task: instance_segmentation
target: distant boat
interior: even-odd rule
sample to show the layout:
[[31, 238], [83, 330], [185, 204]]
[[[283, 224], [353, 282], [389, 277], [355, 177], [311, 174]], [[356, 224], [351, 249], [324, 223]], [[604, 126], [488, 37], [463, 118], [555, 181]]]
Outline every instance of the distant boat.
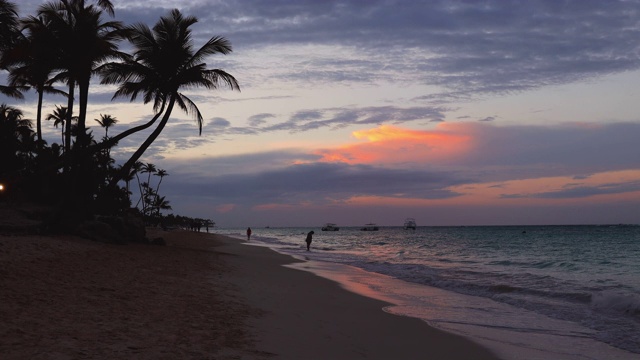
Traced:
[[415, 230], [416, 228], [416, 224], [415, 219], [411, 218], [406, 218], [404, 224], [404, 229], [411, 229]]
[[332, 223], [327, 223], [320, 229], [323, 231], [339, 231], [339, 227], [336, 224]]
[[364, 224], [366, 225], [359, 230], [363, 231], [378, 231], [379, 229], [379, 228], [376, 224], [372, 223], [368, 223], [370, 224]]

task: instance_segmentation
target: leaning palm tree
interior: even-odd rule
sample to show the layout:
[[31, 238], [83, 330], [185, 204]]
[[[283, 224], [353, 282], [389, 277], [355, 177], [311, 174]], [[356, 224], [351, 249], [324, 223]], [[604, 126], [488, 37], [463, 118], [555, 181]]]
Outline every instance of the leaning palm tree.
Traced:
[[160, 178], [155, 190], [156, 194], [158, 193], [160, 185], [161, 184], [164, 177], [169, 175], [167, 171], [163, 169], [158, 169], [155, 174], [157, 176]]
[[203, 118], [195, 103], [180, 91], [184, 88], [190, 88], [202, 86], [209, 89], [216, 89], [223, 84], [233, 90], [240, 90], [239, 84], [233, 76], [220, 69], [207, 69], [204, 61], [207, 56], [215, 54], [228, 54], [232, 51], [230, 42], [222, 37], [213, 37], [195, 52], [190, 27], [197, 22], [197, 18], [189, 16], [184, 17], [178, 9], [171, 11], [169, 15], [161, 18], [151, 30], [146, 24], [137, 24], [127, 28], [127, 36], [134, 47], [134, 55], [123, 62], [107, 64], [101, 70], [103, 77], [102, 84], [120, 84], [113, 98], [128, 97], [133, 102], [141, 92], [145, 104], [153, 101], [155, 114], [153, 122], [162, 112], [162, 118], [154, 130], [123, 166], [119, 176], [114, 177], [116, 182], [126, 175], [131, 168], [163, 130], [171, 115], [175, 103], [187, 113], [194, 114], [201, 135]]
[[[144, 193], [142, 184], [143, 184], [140, 179], [140, 174], [142, 169], [144, 165], [141, 161], [136, 161], [138, 162], [134, 163], [129, 172], [127, 176], [130, 176], [130, 174], [134, 174], [138, 185], [138, 189], [140, 196], [137, 203], [136, 202], [136, 207], [139, 207], [138, 206], [142, 200], [143, 195]], [[122, 167], [120, 167], [120, 171], [122, 171]]]

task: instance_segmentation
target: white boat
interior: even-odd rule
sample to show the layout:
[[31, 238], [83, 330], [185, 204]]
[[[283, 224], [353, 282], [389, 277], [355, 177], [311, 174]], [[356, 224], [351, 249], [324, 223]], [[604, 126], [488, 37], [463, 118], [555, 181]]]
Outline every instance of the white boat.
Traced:
[[359, 230], [363, 231], [378, 231], [379, 229], [379, 228], [376, 224], [372, 223], [368, 223], [370, 224], [364, 224], [366, 225]]
[[335, 224], [333, 223], [327, 223], [320, 229], [323, 231], [339, 231], [339, 227]]
[[406, 218], [404, 224], [404, 229], [411, 229], [415, 230], [416, 228], [416, 224], [415, 219], [411, 218]]

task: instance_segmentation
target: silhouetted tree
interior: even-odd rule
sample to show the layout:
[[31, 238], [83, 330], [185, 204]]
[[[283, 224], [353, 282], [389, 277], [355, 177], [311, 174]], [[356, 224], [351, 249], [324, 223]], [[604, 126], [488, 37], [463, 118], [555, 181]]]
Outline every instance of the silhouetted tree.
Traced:
[[52, 74], [56, 66], [56, 52], [55, 39], [44, 18], [29, 17], [21, 21], [24, 30], [28, 34], [19, 38], [10, 49], [4, 52], [0, 60], [1, 65], [9, 68], [9, 85], [24, 90], [34, 89], [38, 96], [36, 122], [36, 130], [38, 142], [42, 145], [42, 106], [44, 93], [55, 94], [66, 96], [66, 92], [54, 88]]
[[[67, 108], [65, 107], [56, 105], [56, 108], [53, 113], [49, 114], [46, 118], [46, 120], [53, 120], [56, 128], [61, 124], [61, 144], [63, 147], [63, 151], [64, 153], [65, 135], [65, 124], [67, 117]], [[78, 119], [75, 117], [71, 117], [72, 122]]]
[[[84, 0], [62, 0], [46, 3], [40, 7], [39, 15], [44, 18], [57, 40], [59, 63], [62, 71], [55, 80], [65, 80], [69, 87], [70, 100], [67, 106], [70, 117], [73, 112], [73, 97], [76, 84], [79, 90], [78, 109], [78, 134], [84, 136], [86, 125], [86, 113], [90, 80], [96, 69], [103, 62], [117, 58], [122, 58], [126, 55], [118, 51], [117, 41], [122, 39], [122, 24], [116, 21], [102, 22], [103, 9], [113, 17], [114, 11], [111, 1], [105, 0], [96, 0], [97, 6], [87, 5]], [[66, 142], [68, 151], [70, 144], [69, 133]], [[70, 129], [70, 122], [67, 122], [67, 133]], [[79, 144], [88, 143], [80, 140]]]
[[[4, 0], [0, 0], [0, 57], [2, 57], [6, 49], [11, 48], [20, 35], [18, 16], [16, 9], [16, 5], [14, 3]], [[19, 88], [11, 86], [0, 85], [0, 94], [18, 99], [23, 99], [23, 96]], [[0, 70], [7, 68], [1, 64], [0, 64]]]
[[108, 129], [117, 123], [118, 121], [116, 118], [110, 115], [105, 115], [101, 114], [99, 119], [95, 119], [95, 120], [101, 127], [105, 129], [105, 138], [108, 138]]
[[31, 121], [23, 118], [23, 114], [21, 110], [1, 103], [0, 110], [0, 178], [14, 177], [24, 170], [26, 163], [26, 158], [29, 151], [28, 146], [30, 143], [33, 133]]
[[110, 63], [101, 68], [104, 84], [120, 84], [113, 98], [125, 96], [134, 101], [141, 92], [145, 103], [153, 102], [157, 117], [164, 110], [161, 121], [155, 129], [123, 166], [118, 178], [124, 177], [132, 167], [161, 133], [170, 117], [175, 103], [187, 113], [193, 114], [198, 124], [200, 134], [202, 130], [202, 116], [195, 103], [182, 93], [180, 89], [202, 86], [216, 90], [222, 83], [235, 91], [240, 89], [236, 79], [231, 75], [220, 69], [207, 70], [204, 60], [207, 56], [220, 53], [227, 54], [232, 51], [230, 43], [224, 37], [214, 37], [195, 52], [189, 27], [198, 21], [195, 17], [184, 17], [179, 10], [172, 10], [169, 15], [161, 18], [152, 29], [140, 23], [127, 28], [127, 36], [135, 48], [134, 55], [119, 63]]

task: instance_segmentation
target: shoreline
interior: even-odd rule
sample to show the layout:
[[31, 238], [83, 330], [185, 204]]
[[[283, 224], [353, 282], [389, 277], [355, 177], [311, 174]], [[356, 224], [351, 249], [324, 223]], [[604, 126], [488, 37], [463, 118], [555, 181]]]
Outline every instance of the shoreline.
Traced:
[[294, 267], [305, 262], [263, 246], [253, 246], [240, 239], [225, 236], [219, 250], [236, 256], [229, 259], [235, 269], [231, 276], [251, 306], [265, 310], [264, 315], [249, 321], [257, 337], [257, 346], [260, 351], [275, 354], [277, 359], [431, 359], [499, 359], [491, 351], [465, 337], [431, 327], [420, 319], [392, 314], [383, 310], [392, 303], [346, 290], [339, 282]]
[[420, 319], [429, 325], [445, 332], [460, 335], [486, 348], [499, 358], [517, 360], [542, 359], [556, 359], [577, 360], [590, 358], [635, 359], [638, 355], [594, 338], [592, 330], [576, 322], [549, 317], [543, 314], [497, 301], [491, 298], [464, 294], [440, 288], [404, 280], [356, 266], [348, 265], [339, 261], [327, 261], [326, 253], [322, 251], [308, 253], [290, 242], [264, 242], [259, 240], [258, 245], [264, 246], [287, 256], [304, 260], [284, 266], [309, 272], [336, 282], [343, 288], [355, 293], [390, 303], [383, 311], [402, 316]]
[[425, 359], [498, 359], [493, 353], [469, 339], [433, 328], [421, 320], [387, 313], [382, 309], [390, 303], [351, 293], [338, 283], [308, 272], [285, 267], [300, 261], [267, 248], [247, 245], [242, 240], [218, 234], [152, 230], [147, 234], [149, 238], [163, 236], [168, 246], [135, 244], [121, 245], [105, 244], [72, 237], [0, 236], [0, 351], [5, 359], [89, 358], [94, 359], [128, 358], [151, 359], [197, 358], [202, 359]]

